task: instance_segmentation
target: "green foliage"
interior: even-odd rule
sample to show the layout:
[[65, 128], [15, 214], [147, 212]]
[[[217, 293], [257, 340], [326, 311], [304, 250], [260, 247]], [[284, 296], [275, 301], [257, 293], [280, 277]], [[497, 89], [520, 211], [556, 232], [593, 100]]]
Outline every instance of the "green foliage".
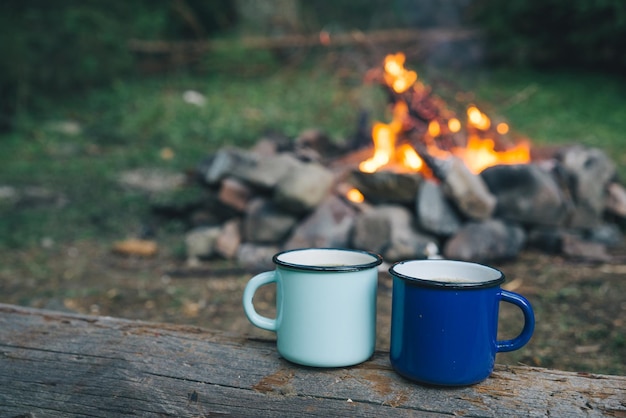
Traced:
[[579, 141], [590, 145], [618, 149], [623, 147], [621, 131], [624, 123], [623, 115], [626, 110], [626, 104], [623, 99], [626, 92], [626, 84], [620, 77], [578, 72], [541, 72], [526, 70], [502, 70], [490, 72], [489, 77], [475, 84], [472, 91], [493, 109], [511, 120], [511, 125], [518, 128], [535, 141], [546, 144]]
[[[34, 185], [63, 195], [68, 203], [64, 206], [30, 204], [16, 207], [0, 200], [0, 249], [37, 246], [42, 237], [50, 237], [56, 242], [67, 242], [96, 237], [103, 241], [118, 239], [141, 230], [143, 224], [150, 221], [150, 202], [145, 194], [123, 189], [117, 182], [118, 175], [125, 170], [147, 167], [181, 172], [193, 169], [202, 159], [223, 145], [249, 147], [267, 131], [276, 131], [292, 137], [309, 128], [322, 128], [338, 139], [351, 135], [355, 129], [360, 105], [368, 100], [363, 97], [381, 93], [377, 87], [346, 87], [326, 71], [295, 71], [246, 78], [239, 76], [189, 76], [173, 75], [142, 80], [119, 80], [110, 87], [93, 89], [86, 93], [57, 100], [54, 105], [21, 118], [13, 133], [0, 136], [3, 147], [0, 160], [3, 171], [0, 186], [11, 185], [19, 190]], [[81, 132], [74, 135], [58, 131], [56, 121], [73, 120], [81, 126]], [[206, 98], [204, 106], [187, 103], [182, 96], [188, 90], [194, 90]], [[166, 148], [172, 150], [173, 158], [164, 160], [160, 153]], [[382, 94], [377, 101], [384, 108], [385, 100]]]
[[556, 67], [575, 67], [618, 72], [626, 69], [626, 47], [623, 41], [626, 37], [626, 3], [622, 0], [601, 0], [597, 1], [579, 0], [477, 0], [472, 9], [472, 20], [488, 33], [489, 53], [493, 59], [511, 64], [534, 65]]
[[335, 0], [331, 2], [300, 2], [305, 18], [311, 26], [320, 26], [332, 31], [332, 29], [347, 31], [356, 29], [363, 30], [371, 30], [389, 27], [407, 26], [407, 11], [409, 15], [413, 8], [406, 4], [411, 2], [396, 0], [391, 2], [387, 0], [371, 0], [366, 2], [351, 0]]
[[617, 166], [619, 176], [622, 180], [626, 180], [626, 147], [622, 132], [626, 127], [626, 120], [623, 116], [626, 112], [626, 82], [618, 75], [606, 75], [577, 71], [537, 71], [517, 68], [513, 70], [502, 68], [479, 77], [472, 77], [468, 74], [462, 77], [464, 88], [474, 94], [481, 108], [489, 114], [503, 118], [508, 122], [514, 134], [528, 138], [538, 146], [553, 146], [559, 144], [582, 144], [602, 149], [613, 159]]
[[[181, 39], [192, 36], [188, 14], [198, 21], [195, 36], [206, 35], [230, 23], [235, 18], [228, 1], [203, 2], [198, 0], [183, 2], [139, 0], [132, 1], [78, 0], [66, 0], [62, 2], [42, 0], [5, 0], [0, 3], [0, 55], [3, 59], [3, 64], [0, 68], [0, 130], [9, 124], [13, 114], [37, 104], [39, 100], [77, 91], [84, 88], [109, 83], [115, 79], [134, 73], [134, 58], [126, 45], [131, 38], [154, 39]], [[180, 10], [179, 4], [187, 9]]]

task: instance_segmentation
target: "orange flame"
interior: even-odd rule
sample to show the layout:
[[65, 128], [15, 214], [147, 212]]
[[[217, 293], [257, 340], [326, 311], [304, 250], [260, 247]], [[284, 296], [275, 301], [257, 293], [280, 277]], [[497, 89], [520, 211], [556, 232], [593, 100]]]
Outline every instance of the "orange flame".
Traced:
[[461, 128], [461, 124], [459, 120], [456, 118], [451, 118], [448, 122], [448, 129], [453, 133], [459, 132]]
[[384, 66], [385, 71], [384, 78], [388, 86], [392, 87], [396, 93], [402, 93], [409, 89], [417, 80], [417, 73], [414, 71], [406, 70], [404, 67], [404, 63], [406, 59], [405, 54], [401, 53], [401, 52], [393, 55], [387, 55], [385, 59]]
[[393, 118], [391, 123], [387, 124], [380, 122], [375, 123], [372, 129], [372, 135], [375, 147], [373, 156], [359, 164], [360, 171], [371, 173], [388, 164], [393, 162], [398, 159], [396, 155], [396, 144], [397, 136], [402, 130], [404, 120], [408, 114], [408, 108], [405, 102], [397, 102], [393, 110]]
[[462, 159], [470, 170], [477, 174], [490, 166], [502, 164], [509, 164], [526, 163], [530, 161], [530, 147], [528, 143], [524, 142], [504, 151], [496, 151], [494, 140], [487, 138], [482, 139], [475, 135], [470, 135], [466, 146], [453, 148], [452, 153]]
[[403, 164], [405, 166], [417, 172], [418, 172], [424, 167], [424, 163], [422, 159], [414, 149], [408, 144], [403, 144], [399, 149], [400, 160]]
[[508, 133], [509, 131], [509, 125], [503, 122], [501, 123], [500, 123], [496, 126], [496, 130], [499, 134], [504, 135]]
[[[441, 121], [433, 119], [428, 122], [427, 133], [423, 139], [429, 154], [436, 158], [445, 159], [454, 155], [462, 159], [470, 170], [477, 174], [489, 166], [500, 164], [530, 163], [530, 145], [525, 142], [505, 151], [496, 151], [494, 139], [487, 137], [482, 137], [490, 132], [503, 135], [509, 132], [507, 123], [498, 123], [494, 132], [490, 131], [491, 119], [474, 105], [467, 107], [467, 121], [468, 139], [465, 147], [456, 147], [446, 150], [439, 148], [434, 140], [443, 133], [459, 133], [463, 127], [461, 121], [448, 112], [446, 117]], [[397, 101], [393, 109], [392, 121], [388, 124], [379, 122], [374, 125], [372, 131], [374, 146], [373, 156], [359, 164], [360, 171], [371, 173], [391, 164], [399, 165], [406, 171], [419, 172], [426, 176], [432, 175], [429, 168], [414, 148], [407, 143], [397, 147], [396, 143], [403, 132], [403, 127], [410, 111], [405, 101]], [[405, 56], [402, 52], [386, 56], [384, 67], [384, 81], [397, 93], [405, 92], [413, 85], [416, 92], [422, 83], [417, 83], [417, 73], [404, 69]]]
[[473, 106], [469, 106], [467, 110], [468, 122], [469, 125], [484, 131], [489, 129], [491, 125], [490, 119], [475, 106], [471, 105]]
[[396, 134], [389, 124], [376, 123], [373, 128], [373, 138], [375, 146], [374, 156], [360, 163], [359, 168], [362, 172], [372, 173], [389, 162], [394, 152], [395, 144]]
[[352, 188], [346, 192], [346, 198], [351, 201], [357, 203], [362, 203], [365, 199], [363, 194], [357, 189], [356, 188]]
[[439, 124], [436, 120], [433, 120], [429, 122], [428, 128], [428, 132], [431, 137], [436, 137], [440, 135], [441, 131], [440, 125]]

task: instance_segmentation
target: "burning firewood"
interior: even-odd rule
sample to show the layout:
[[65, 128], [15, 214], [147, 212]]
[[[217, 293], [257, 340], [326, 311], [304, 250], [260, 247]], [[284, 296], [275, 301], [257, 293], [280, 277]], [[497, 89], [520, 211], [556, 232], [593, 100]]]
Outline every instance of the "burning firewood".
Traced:
[[477, 174], [487, 167], [498, 164], [509, 164], [526, 163], [530, 161], [530, 150], [528, 144], [522, 143], [505, 150], [497, 150], [497, 143], [508, 130], [508, 124], [499, 124], [493, 127], [490, 118], [471, 103], [467, 107], [467, 116], [465, 124], [444, 101], [433, 93], [431, 88], [419, 80], [417, 73], [404, 67], [405, 56], [401, 53], [386, 56], [383, 69], [370, 72], [365, 78], [379, 83], [386, 89], [393, 111], [392, 121], [388, 124], [377, 122], [372, 129], [374, 145], [374, 155], [360, 165], [361, 171], [372, 172], [395, 163], [400, 163], [406, 170], [420, 172], [429, 177], [433, 176], [442, 181], [445, 175], [437, 161], [455, 156], [461, 158], [471, 171]]

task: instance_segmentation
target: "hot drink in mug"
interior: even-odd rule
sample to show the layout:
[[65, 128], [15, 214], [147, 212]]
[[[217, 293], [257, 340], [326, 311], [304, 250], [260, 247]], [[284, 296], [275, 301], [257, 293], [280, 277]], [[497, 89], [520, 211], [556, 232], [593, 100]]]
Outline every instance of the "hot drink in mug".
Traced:
[[[377, 254], [363, 251], [328, 248], [313, 248], [284, 251], [273, 256], [274, 270], [258, 274], [249, 281], [244, 291], [243, 300], [244, 311], [251, 323], [260, 328], [276, 332], [278, 352], [287, 360], [303, 365], [319, 367], [343, 367], [363, 362], [373, 354], [376, 340], [376, 303], [378, 276], [378, 267], [383, 259]], [[253, 304], [253, 297], [258, 287], [276, 282], [277, 302], [277, 318], [267, 318], [257, 313]]]
[[[393, 278], [391, 337], [390, 344], [390, 358], [393, 368], [400, 374], [408, 378], [425, 384], [449, 386], [474, 384], [486, 379], [493, 370], [496, 353], [517, 350], [529, 341], [534, 330], [534, 313], [528, 301], [520, 295], [500, 288], [505, 279], [503, 274], [496, 269], [476, 263], [446, 260], [413, 260], [396, 263], [389, 270]], [[497, 339], [499, 305], [501, 301], [513, 304], [520, 308], [524, 316], [524, 325], [520, 334], [514, 339], [501, 341]]]

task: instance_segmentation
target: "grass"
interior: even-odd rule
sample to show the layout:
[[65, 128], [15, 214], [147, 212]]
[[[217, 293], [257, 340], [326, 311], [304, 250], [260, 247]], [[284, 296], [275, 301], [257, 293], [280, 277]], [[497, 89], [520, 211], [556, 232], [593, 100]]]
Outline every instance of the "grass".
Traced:
[[626, 84], [619, 79], [596, 74], [581, 74], [566, 72], [553, 73], [507, 72], [499, 71], [476, 88], [476, 95], [486, 100], [507, 118], [515, 129], [539, 144], [569, 143], [576, 142], [591, 146], [599, 147], [611, 154], [620, 156], [623, 164], [626, 150], [621, 132], [626, 122], [624, 116], [626, 108]]
[[[0, 200], [0, 248], [25, 248], [40, 244], [45, 237], [64, 242], [96, 237], [106, 240], [118, 239], [140, 229], [149, 212], [143, 195], [121, 189], [115, 181], [121, 170], [142, 167], [155, 167], [178, 171], [193, 168], [204, 156], [226, 144], [248, 147], [267, 131], [276, 131], [293, 138], [304, 129], [320, 127], [336, 139], [349, 137], [355, 129], [359, 111], [365, 108], [376, 118], [384, 118], [385, 97], [378, 87], [343, 81], [325, 65], [311, 67], [275, 69], [245, 76], [235, 71], [198, 75], [179, 74], [143, 79], [118, 80], [109, 86], [51, 101], [37, 112], [21, 116], [16, 130], [0, 138], [2, 144], [0, 185], [44, 187], [64, 196], [69, 203], [62, 207], [23, 206], [20, 210]], [[459, 88], [471, 93], [488, 114], [508, 120], [513, 129], [539, 144], [581, 143], [602, 148], [614, 158], [623, 179], [626, 174], [626, 144], [623, 140], [626, 124], [625, 84], [616, 79], [602, 75], [499, 70], [453, 77]], [[207, 98], [204, 107], [184, 102], [183, 93], [189, 89], [199, 92]], [[66, 120], [76, 121], [82, 129], [74, 135], [57, 131], [54, 124]], [[173, 159], [161, 158], [163, 149], [172, 150]]]
[[[445, 87], [449, 97], [454, 97], [456, 90], [450, 91], [450, 80], [454, 80], [453, 86], [462, 91], [484, 111], [490, 116], [507, 121], [515, 134], [528, 138], [536, 145], [566, 144], [577, 143], [601, 148], [614, 157], [622, 166], [626, 161], [626, 147], [621, 132], [626, 124], [624, 116], [626, 109], [626, 83], [616, 76], [570, 71], [543, 72], [527, 70], [509, 69], [498, 69], [490, 71], [444, 76], [432, 77]], [[626, 175], [623, 169], [620, 173], [622, 178]]]
[[[204, 75], [174, 74], [152, 78], [119, 80], [107, 86], [49, 101], [36, 111], [20, 115], [15, 131], [0, 138], [0, 281], [5, 292], [3, 302], [148, 320], [189, 323], [223, 330], [248, 325], [240, 313], [240, 297], [248, 276], [174, 279], [162, 275], [172, 261], [166, 256], [182, 251], [184, 225], [171, 222], [157, 229], [157, 241], [165, 256], [153, 259], [125, 258], [111, 254], [111, 242], [139, 234], [151, 217], [148, 195], [122, 188], [117, 181], [120, 172], [137, 168], [156, 168], [179, 172], [193, 168], [207, 155], [226, 144], [249, 147], [267, 131], [276, 131], [293, 138], [307, 128], [322, 128], [338, 141], [353, 134], [360, 110], [368, 110], [373, 118], [387, 122], [385, 95], [379, 87], [361, 84], [361, 74], [324, 65], [279, 68], [266, 60], [240, 71], [241, 61], [221, 62]], [[626, 175], [626, 117], [625, 83], [608, 76], [565, 72], [551, 73], [500, 70], [461, 74], [434, 73], [409, 65], [445, 99], [452, 101], [459, 90], [492, 118], [508, 120], [513, 130], [538, 145], [579, 143], [603, 149], [614, 159], [623, 180]], [[624, 374], [623, 311], [619, 304], [622, 282], [618, 273], [601, 273], [596, 266], [570, 265], [550, 255], [523, 254], [521, 262], [504, 265], [508, 276], [525, 280], [520, 292], [531, 297], [538, 320], [534, 340], [526, 349], [500, 357], [503, 361], [597, 373]], [[33, 185], [51, 192], [53, 199], [13, 201], [1, 197], [4, 185], [23, 191]], [[207, 102], [201, 107], [184, 102], [182, 95], [189, 89], [203, 94]], [[59, 131], [58, 123], [73, 120], [82, 128], [75, 134]], [[573, 348], [597, 346], [598, 353], [581, 357]], [[503, 329], [516, 331], [517, 327], [503, 318]], [[268, 292], [267, 303], [274, 303]]]

